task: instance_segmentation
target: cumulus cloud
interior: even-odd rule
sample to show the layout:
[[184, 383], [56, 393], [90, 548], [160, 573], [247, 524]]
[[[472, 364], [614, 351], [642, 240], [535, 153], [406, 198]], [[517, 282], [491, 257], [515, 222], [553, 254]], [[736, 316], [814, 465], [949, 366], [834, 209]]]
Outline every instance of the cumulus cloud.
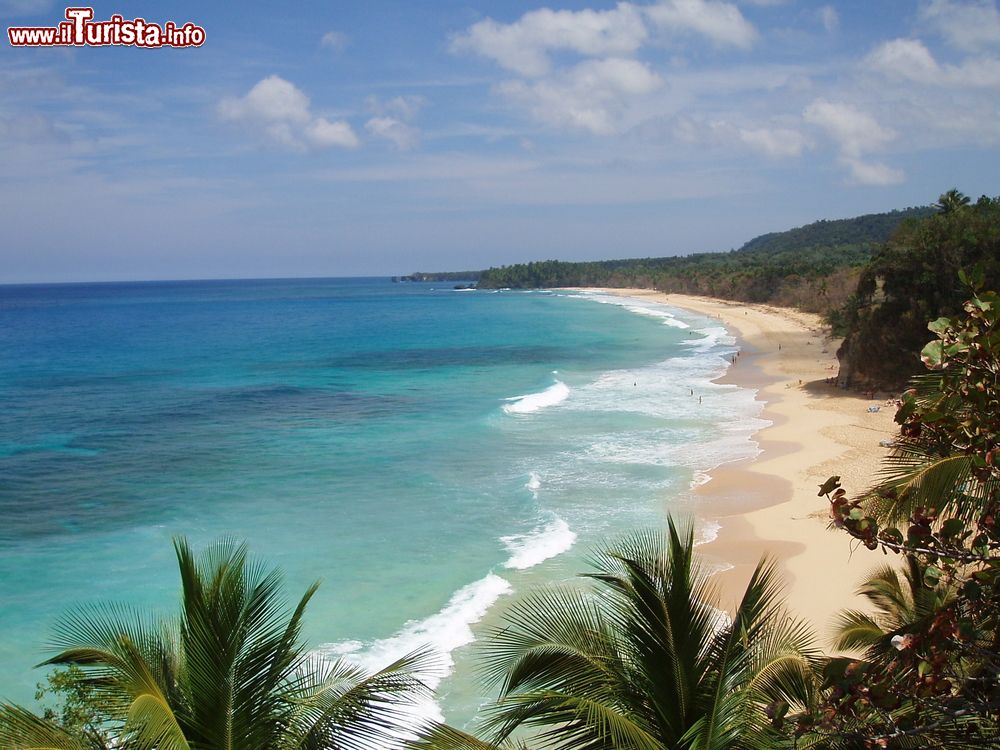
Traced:
[[896, 133], [890, 129], [882, 127], [871, 115], [845, 103], [830, 102], [824, 99], [817, 99], [806, 108], [803, 114], [804, 120], [823, 129], [839, 146], [841, 163], [849, 169], [853, 179], [860, 184], [881, 185], [894, 184], [902, 181], [904, 173], [877, 162], [868, 162], [862, 158], [864, 154], [881, 149], [896, 138]]
[[376, 117], [370, 119], [365, 125], [365, 130], [374, 136], [388, 141], [401, 151], [412, 149], [419, 141], [419, 130], [393, 117]]
[[936, 80], [940, 74], [940, 69], [936, 61], [924, 44], [918, 40], [910, 39], [895, 39], [881, 44], [866, 58], [866, 65], [884, 73], [913, 80], [928, 82]]
[[960, 50], [973, 51], [1000, 46], [1000, 13], [994, 0], [968, 0], [964, 3], [953, 0], [927, 0], [923, 3], [920, 13], [921, 20], [928, 26], [940, 34], [952, 45]]
[[498, 87], [500, 92], [528, 109], [532, 116], [548, 125], [578, 129], [601, 135], [608, 135], [621, 130], [621, 119], [630, 98], [651, 93], [662, 85], [662, 79], [645, 64], [635, 60], [618, 58], [610, 58], [599, 60], [586, 60], [561, 73], [539, 81], [506, 81]]
[[332, 50], [335, 52], [342, 52], [348, 45], [350, 41], [349, 37], [345, 34], [335, 30], [331, 30], [322, 35], [320, 42], [321, 46]]
[[536, 120], [555, 127], [566, 127], [606, 135], [623, 131], [628, 115], [642, 105], [641, 99], [663, 85], [663, 79], [636, 55], [654, 33], [663, 36], [697, 35], [718, 45], [749, 48], [759, 36], [734, 3], [721, 0], [658, 0], [650, 5], [622, 2], [607, 10], [555, 10], [543, 8], [528, 12], [509, 24], [486, 18], [451, 38], [451, 52], [478, 54], [521, 77], [498, 84], [494, 90], [526, 110]]
[[879, 45], [866, 59], [866, 66], [890, 77], [925, 84], [958, 87], [991, 87], [1000, 86], [1000, 60], [985, 56], [967, 59], [958, 65], [940, 65], [922, 41], [911, 39], [895, 39]]
[[260, 81], [243, 97], [227, 97], [219, 104], [219, 111], [223, 118], [231, 120], [245, 120], [252, 119], [267, 122], [283, 122], [304, 123], [310, 119], [310, 102], [308, 97], [292, 83], [273, 74]]
[[729, 45], [745, 49], [751, 47], [758, 38], [758, 34], [754, 26], [746, 19], [735, 5], [717, 0], [659, 0], [661, 1], [644, 9], [646, 15], [659, 29], [673, 33], [686, 32], [695, 32], [718, 44]]
[[243, 97], [226, 97], [218, 104], [218, 113], [224, 120], [247, 124], [260, 129], [269, 139], [286, 146], [299, 149], [310, 148], [324, 149], [334, 146], [352, 148], [358, 146], [358, 139], [349, 123], [342, 121], [331, 122], [325, 118], [313, 114], [308, 96], [292, 83], [274, 74], [260, 81]]
[[884, 128], [870, 115], [848, 104], [831, 102], [824, 99], [817, 99], [805, 109], [804, 119], [808, 122], [824, 129], [838, 144], [846, 156], [858, 157], [863, 153], [881, 148], [894, 139], [896, 134], [891, 130]]
[[304, 132], [310, 143], [319, 148], [335, 146], [350, 148], [358, 147], [358, 138], [347, 121], [338, 121], [332, 122], [322, 117], [317, 117], [308, 124]]
[[400, 151], [410, 150], [418, 144], [420, 139], [420, 130], [409, 123], [415, 118], [426, 104], [426, 100], [423, 96], [411, 95], [398, 96], [385, 101], [373, 95], [366, 98], [366, 107], [374, 116], [366, 122], [365, 129], [371, 136], [387, 141]]
[[549, 52], [568, 51], [587, 56], [621, 55], [635, 52], [647, 38], [647, 32], [640, 13], [633, 4], [622, 2], [613, 9], [604, 11], [587, 9], [577, 11], [541, 9], [528, 12], [515, 22], [506, 24], [488, 18], [473, 25], [464, 32], [453, 37], [450, 48], [457, 52], [470, 52], [493, 60], [504, 68], [526, 76], [540, 76], [549, 72], [551, 67]]

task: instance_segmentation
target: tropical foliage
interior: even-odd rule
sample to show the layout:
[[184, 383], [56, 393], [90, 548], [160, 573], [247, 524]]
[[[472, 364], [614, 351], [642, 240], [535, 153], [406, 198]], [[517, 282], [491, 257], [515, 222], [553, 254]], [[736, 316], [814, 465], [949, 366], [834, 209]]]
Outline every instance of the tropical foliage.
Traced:
[[641, 750], [770, 748], [783, 741], [782, 720], [790, 705], [800, 710], [810, 705], [816, 659], [807, 629], [781, 609], [778, 581], [772, 563], [758, 565], [731, 620], [715, 608], [713, 585], [695, 558], [692, 531], [682, 532], [671, 521], [666, 533], [641, 533], [594, 555], [594, 571], [585, 575], [594, 587], [546, 589], [535, 592], [506, 612], [503, 623], [485, 638], [485, 676], [501, 692], [496, 704], [488, 709], [487, 727], [481, 740], [444, 727], [436, 728], [418, 748], [482, 750], [521, 736], [528, 747], [561, 750]]
[[892, 564], [886, 564], [873, 573], [860, 587], [858, 594], [867, 600], [870, 610], [847, 610], [839, 614], [834, 647], [841, 651], [862, 651], [867, 660], [873, 662], [890, 662], [895, 658], [897, 649], [894, 644], [911, 632], [928, 626], [929, 622], [954, 597], [946, 582], [939, 581], [933, 585], [928, 585], [927, 567], [914, 555], [905, 555], [902, 567]]
[[410, 655], [371, 675], [342, 663], [328, 663], [310, 655], [300, 636], [303, 613], [317, 586], [311, 586], [290, 612], [280, 597], [281, 575], [247, 558], [246, 546], [221, 542], [198, 559], [183, 540], [175, 543], [182, 584], [182, 606], [178, 619], [160, 622], [124, 606], [90, 607], [71, 614], [58, 627], [54, 644], [59, 652], [45, 664], [71, 666], [70, 678], [84, 694], [84, 703], [100, 715], [88, 715], [82, 725], [62, 725], [55, 716], [41, 717], [14, 705], [0, 705], [0, 748], [114, 748], [118, 750], [278, 750], [282, 748], [318, 748], [369, 749], [414, 729], [405, 708], [423, 690], [413, 672], [427, 665], [426, 655]]
[[985, 287], [1000, 290], [1000, 198], [981, 197], [974, 205], [958, 191], [950, 191], [939, 197], [939, 212], [919, 222], [905, 222], [883, 248], [873, 257], [861, 274], [856, 291], [840, 315], [848, 333], [838, 355], [841, 361], [841, 381], [848, 385], [860, 387], [901, 387], [922, 369], [919, 353], [926, 340], [926, 321], [959, 314], [968, 291], [958, 280], [960, 269], [980, 267]]
[[[830, 690], [818, 730], [872, 747], [979, 747], [1000, 743], [1000, 461], [1000, 294], [981, 291], [985, 273], [980, 269], [961, 278], [977, 292], [964, 306], [965, 316], [933, 320], [928, 327], [937, 337], [923, 348], [923, 359], [930, 371], [914, 380], [896, 416], [901, 436], [876, 487], [851, 501], [835, 476], [820, 491], [830, 499], [834, 522], [869, 548], [907, 555], [906, 575], [910, 598], [881, 597], [892, 618], [868, 629], [857, 615], [845, 615], [844, 624], [858, 630], [851, 643], [868, 647], [866, 660], [834, 660], [828, 673]], [[894, 588], [886, 575], [885, 590]]]

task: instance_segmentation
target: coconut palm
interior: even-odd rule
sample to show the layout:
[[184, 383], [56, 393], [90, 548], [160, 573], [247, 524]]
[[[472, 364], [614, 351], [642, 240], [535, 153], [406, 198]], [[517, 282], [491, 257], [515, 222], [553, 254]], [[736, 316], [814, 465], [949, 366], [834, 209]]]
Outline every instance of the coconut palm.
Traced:
[[[197, 558], [184, 540], [175, 541], [182, 584], [182, 607], [178, 620], [161, 623], [127, 607], [90, 607], [71, 614], [58, 627], [54, 646], [60, 650], [47, 665], [76, 665], [104, 711], [113, 746], [125, 750], [279, 750], [283, 748], [369, 748], [401, 737], [409, 722], [404, 706], [423, 690], [413, 672], [426, 666], [427, 656], [419, 653], [408, 656], [371, 675], [343, 663], [328, 663], [309, 654], [300, 636], [303, 613], [317, 586], [311, 586], [290, 613], [280, 599], [281, 574], [248, 559], [245, 545], [224, 541]], [[0, 748], [63, 748], [70, 750], [95, 747], [94, 737], [76, 736], [16, 706], [0, 707]]]
[[788, 708], [810, 702], [817, 658], [804, 625], [785, 616], [780, 606], [774, 565], [759, 563], [731, 620], [713, 606], [715, 591], [711, 580], [695, 560], [692, 530], [681, 532], [671, 520], [666, 534], [649, 532], [636, 535], [593, 556], [595, 571], [586, 575], [592, 587], [541, 589], [510, 608], [503, 624], [489, 635], [485, 647], [485, 675], [500, 688], [500, 698], [489, 711], [483, 740], [440, 726], [414, 746], [423, 750], [481, 750], [510, 743], [515, 735], [529, 747], [562, 750], [708, 750], [773, 747], [781, 740], [774, 726]]
[[971, 199], [956, 189], [950, 189], [939, 197], [938, 202], [933, 205], [938, 209], [940, 213], [946, 214], [955, 212], [969, 205]]
[[904, 557], [903, 569], [890, 565], [883, 566], [873, 573], [857, 592], [874, 606], [874, 614], [855, 610], [846, 610], [839, 615], [834, 645], [839, 649], [864, 651], [865, 657], [872, 661], [891, 660], [900, 644], [897, 638], [905, 638], [907, 634], [923, 627], [953, 599], [954, 594], [943, 584], [928, 586], [925, 582], [925, 565], [912, 555]]

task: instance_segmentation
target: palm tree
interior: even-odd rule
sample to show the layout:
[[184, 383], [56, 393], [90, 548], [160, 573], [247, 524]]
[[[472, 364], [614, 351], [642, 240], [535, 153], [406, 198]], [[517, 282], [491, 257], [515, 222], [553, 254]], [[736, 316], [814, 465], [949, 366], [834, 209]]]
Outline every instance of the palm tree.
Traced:
[[866, 598], [874, 607], [874, 613], [870, 614], [856, 610], [846, 610], [839, 615], [834, 647], [845, 650], [863, 650], [866, 658], [872, 662], [890, 661], [905, 640], [907, 634], [921, 629], [954, 598], [954, 594], [941, 583], [929, 588], [925, 583], [925, 566], [914, 556], [907, 554], [902, 571], [891, 565], [883, 566], [873, 573], [858, 590], [858, 594]]
[[[419, 652], [403, 658], [372, 675], [341, 662], [329, 663], [309, 654], [300, 636], [303, 613], [318, 585], [310, 586], [291, 613], [280, 601], [281, 574], [248, 559], [245, 545], [225, 541], [211, 548], [198, 560], [184, 540], [174, 541], [182, 582], [182, 607], [178, 621], [159, 623], [130, 608], [117, 606], [85, 608], [69, 615], [58, 627], [54, 646], [60, 650], [46, 665], [75, 665], [104, 710], [113, 747], [123, 750], [263, 750], [337, 748], [353, 750], [396, 741], [411, 727], [404, 706], [423, 690], [414, 672], [427, 666], [428, 656]], [[16, 706], [0, 705], [0, 748], [55, 748], [74, 750], [99, 747], [94, 737], [75, 735]]]
[[567, 587], [537, 591], [511, 608], [503, 625], [491, 633], [485, 646], [485, 674], [501, 688], [498, 702], [489, 710], [484, 740], [447, 727], [438, 727], [413, 746], [422, 750], [486, 750], [509, 743], [516, 732], [529, 747], [562, 750], [708, 750], [773, 747], [781, 740], [775, 726], [791, 704], [802, 707], [811, 701], [816, 656], [804, 625], [785, 616], [778, 600], [778, 583], [772, 563], [759, 563], [731, 620], [713, 606], [714, 586], [693, 555], [693, 531], [680, 532], [671, 520], [666, 533], [641, 533], [596, 554], [592, 562], [597, 570], [585, 576], [595, 584], [587, 590]]
[[952, 213], [970, 204], [970, 198], [956, 189], [951, 189], [939, 196], [938, 202], [933, 205], [938, 209], [940, 213], [945, 214]]

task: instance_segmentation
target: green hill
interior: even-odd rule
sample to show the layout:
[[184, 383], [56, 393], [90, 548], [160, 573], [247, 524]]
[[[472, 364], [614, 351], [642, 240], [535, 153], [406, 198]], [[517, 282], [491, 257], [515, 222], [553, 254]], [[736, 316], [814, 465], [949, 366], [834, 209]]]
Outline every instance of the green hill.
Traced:
[[854, 289], [861, 268], [903, 221], [926, 217], [934, 211], [928, 206], [838, 220], [824, 220], [783, 232], [771, 233], [752, 239], [737, 250], [672, 257], [579, 262], [549, 260], [488, 269], [479, 276], [480, 288], [538, 288], [568, 286], [639, 287], [660, 289], [664, 291], [712, 296], [748, 302], [766, 302], [795, 306], [815, 312], [829, 313], [839, 308]]

